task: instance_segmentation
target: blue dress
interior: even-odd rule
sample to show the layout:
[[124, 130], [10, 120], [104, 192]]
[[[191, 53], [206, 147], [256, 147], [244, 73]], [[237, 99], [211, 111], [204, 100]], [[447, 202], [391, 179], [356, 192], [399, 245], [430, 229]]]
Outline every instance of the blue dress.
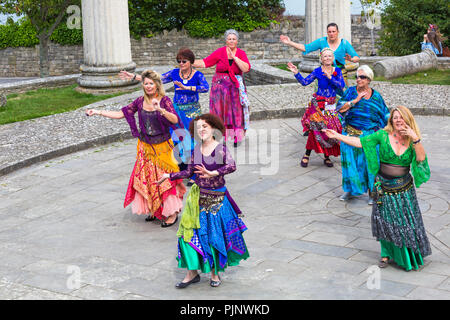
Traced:
[[[372, 96], [368, 99], [362, 99], [356, 104], [345, 112], [340, 113], [343, 130], [342, 133], [344, 135], [364, 137], [385, 127], [387, 123], [390, 113], [381, 95], [376, 91], [372, 89]], [[369, 173], [366, 159], [363, 149], [350, 146], [342, 142], [340, 145], [342, 173], [342, 183], [344, 192], [349, 192], [353, 195], [360, 195], [366, 193], [373, 184], [375, 176]], [[346, 102], [353, 100], [359, 96], [355, 86], [349, 88], [338, 102], [336, 108], [338, 112], [343, 107]]]
[[191, 79], [184, 83], [180, 75], [180, 68], [176, 68], [163, 74], [162, 75], [161, 79], [163, 83], [178, 81], [189, 87], [196, 87], [196, 91], [176, 89], [180, 87], [175, 84], [175, 93], [173, 101], [173, 104], [176, 111], [184, 125], [184, 129], [182, 129], [175, 136], [171, 130], [172, 139], [178, 150], [175, 154], [176, 158], [184, 163], [188, 163], [189, 161], [190, 155], [195, 145], [194, 137], [190, 137], [189, 128], [190, 122], [197, 116], [201, 115], [201, 107], [199, 103], [199, 93], [209, 92], [209, 85], [204, 76], [200, 71], [196, 71]]

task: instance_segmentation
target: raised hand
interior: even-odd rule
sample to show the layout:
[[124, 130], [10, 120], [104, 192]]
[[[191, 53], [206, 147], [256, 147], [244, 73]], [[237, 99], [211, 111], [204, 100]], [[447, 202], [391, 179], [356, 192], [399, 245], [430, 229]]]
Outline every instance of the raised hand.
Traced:
[[195, 168], [198, 171], [194, 171], [194, 173], [198, 174], [200, 178], [210, 178], [216, 176], [213, 172], [206, 169], [203, 164], [199, 165], [196, 165]]
[[92, 116], [98, 113], [95, 112], [97, 111], [93, 109], [89, 109], [85, 111], [85, 114], [88, 116]]
[[290, 62], [287, 65], [288, 69], [295, 74], [297, 74], [299, 72], [297, 67], [295, 65]]
[[283, 43], [288, 45], [290, 41], [291, 41], [289, 37], [284, 35], [280, 35], [280, 41]]
[[323, 131], [328, 137], [334, 139], [332, 138], [337, 139], [339, 135], [336, 131], [335, 131], [331, 129], [322, 129], [322, 133]]
[[125, 80], [132, 80], [134, 76], [135, 75], [124, 70], [123, 70], [119, 72], [119, 75], [120, 79]]
[[176, 90], [187, 90], [187, 87], [183, 85], [180, 81], [174, 81], [172, 82], [180, 88], [176, 88]]
[[408, 136], [414, 141], [416, 141], [418, 139], [417, 135], [409, 126], [405, 124], [405, 126], [400, 130], [399, 131], [402, 136]]

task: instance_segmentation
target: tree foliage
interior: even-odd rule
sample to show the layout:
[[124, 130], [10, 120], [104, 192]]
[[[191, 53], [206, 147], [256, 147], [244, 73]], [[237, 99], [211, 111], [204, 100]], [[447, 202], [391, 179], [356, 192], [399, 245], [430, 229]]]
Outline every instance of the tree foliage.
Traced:
[[129, 0], [130, 32], [135, 38], [146, 36], [166, 30], [170, 30], [175, 29], [180, 30], [184, 28], [190, 36], [197, 37], [213, 37], [222, 35], [225, 30], [233, 27], [239, 31], [251, 31], [258, 27], [266, 27], [272, 20], [280, 17], [285, 10], [283, 0], [277, 0], [199, 0], [187, 2], [184, 0]]
[[[382, 10], [381, 18], [382, 28], [380, 35], [381, 54], [401, 56], [420, 52], [421, 48], [420, 44], [423, 40], [423, 35], [427, 33], [428, 24], [436, 24], [443, 35], [448, 37], [450, 33], [450, 2], [447, 0], [390, 0], [384, 4], [386, 5]], [[446, 45], [450, 44], [448, 39]]]
[[24, 15], [28, 18], [36, 31], [36, 35], [39, 40], [40, 64], [40, 69], [41, 77], [45, 77], [49, 75], [48, 45], [51, 36], [55, 30], [60, 24], [65, 16], [67, 7], [70, 5], [80, 5], [80, 0], [6, 0], [0, 0], [0, 13], [15, 14], [19, 16]]

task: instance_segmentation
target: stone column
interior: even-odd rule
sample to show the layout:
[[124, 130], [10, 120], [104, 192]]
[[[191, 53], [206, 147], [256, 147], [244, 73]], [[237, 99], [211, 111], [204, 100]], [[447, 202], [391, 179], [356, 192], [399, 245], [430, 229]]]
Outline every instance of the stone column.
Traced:
[[[319, 38], [327, 35], [327, 31], [326, 27], [329, 23], [333, 22], [337, 24], [339, 28], [339, 36], [351, 42], [351, 21], [350, 0], [306, 0], [305, 9], [306, 16], [305, 23], [305, 43], [309, 43]], [[301, 71], [311, 72], [320, 65], [318, 58], [318, 51], [303, 56], [303, 60], [300, 66]]]
[[126, 70], [133, 73], [137, 65], [132, 60], [129, 28], [128, 7], [128, 0], [82, 0], [83, 41], [84, 57], [84, 63], [79, 67], [82, 74], [78, 81], [80, 91], [96, 93], [107, 93], [131, 90], [130, 86], [136, 86], [137, 82], [133, 82], [121, 80], [118, 76], [119, 71]]
[[375, 63], [373, 69], [376, 76], [382, 76], [387, 79], [391, 79], [431, 69], [436, 69], [438, 65], [438, 60], [436, 55], [432, 50], [427, 49], [419, 53], [399, 57], [395, 57], [382, 60]]

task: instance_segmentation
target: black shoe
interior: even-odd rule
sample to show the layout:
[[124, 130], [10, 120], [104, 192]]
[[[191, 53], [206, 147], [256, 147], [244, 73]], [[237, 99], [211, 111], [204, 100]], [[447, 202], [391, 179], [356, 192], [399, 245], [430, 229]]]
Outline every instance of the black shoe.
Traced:
[[177, 216], [174, 222], [169, 224], [164, 221], [161, 222], [161, 227], [164, 228], [169, 227], [173, 225], [177, 222], [178, 218], [178, 216]]
[[156, 220], [156, 217], [151, 215], [150, 215], [144, 220], [147, 221], [152, 221]]
[[210, 286], [212, 287], [216, 287], [220, 286], [221, 282], [221, 280], [219, 276], [219, 280], [215, 281], [215, 280], [210, 279]]
[[176, 288], [181, 289], [188, 287], [190, 284], [199, 282], [200, 280], [200, 276], [198, 273], [193, 279], [187, 282], [180, 282], [175, 285]]

